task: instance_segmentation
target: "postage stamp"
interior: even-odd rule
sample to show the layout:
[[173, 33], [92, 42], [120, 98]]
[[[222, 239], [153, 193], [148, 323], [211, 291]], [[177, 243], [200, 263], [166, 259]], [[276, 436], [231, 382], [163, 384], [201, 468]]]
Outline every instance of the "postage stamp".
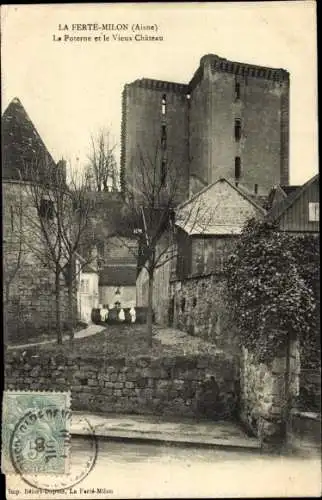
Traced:
[[1, 467], [3, 472], [7, 474], [63, 474], [68, 473], [69, 465], [70, 424], [71, 417], [70, 402], [70, 392], [44, 392], [22, 391], [5, 391], [3, 395], [2, 440], [2, 460]]

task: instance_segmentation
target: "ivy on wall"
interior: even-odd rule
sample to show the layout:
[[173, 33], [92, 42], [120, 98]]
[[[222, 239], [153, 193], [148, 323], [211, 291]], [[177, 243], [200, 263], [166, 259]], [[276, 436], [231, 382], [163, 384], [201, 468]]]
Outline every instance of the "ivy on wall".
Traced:
[[[314, 330], [317, 316], [316, 300], [311, 280], [306, 278], [305, 274], [313, 275], [303, 264], [303, 240], [294, 238], [287, 233], [279, 232], [276, 227], [265, 221], [257, 221], [251, 218], [246, 225], [235, 247], [234, 254], [230, 256], [226, 267], [229, 301], [235, 321], [240, 331], [241, 344], [254, 353], [260, 362], [270, 362], [280, 351], [285, 345], [286, 336], [290, 335], [305, 339], [312, 337], [312, 329]], [[311, 255], [315, 255], [316, 249], [315, 244], [308, 239], [307, 246], [311, 248]]]

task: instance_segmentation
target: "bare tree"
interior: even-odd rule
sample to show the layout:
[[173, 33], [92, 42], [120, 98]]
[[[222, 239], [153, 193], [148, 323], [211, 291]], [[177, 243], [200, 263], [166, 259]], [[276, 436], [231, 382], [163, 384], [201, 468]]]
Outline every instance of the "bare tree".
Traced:
[[4, 274], [3, 278], [4, 292], [4, 303], [5, 307], [8, 305], [10, 298], [11, 287], [18, 275], [23, 262], [24, 255], [23, 254], [23, 230], [22, 215], [23, 211], [22, 206], [22, 196], [20, 191], [18, 200], [15, 200], [15, 205], [10, 205], [10, 221], [8, 229], [5, 232], [3, 242], [3, 264]]
[[[81, 268], [76, 269], [75, 260], [82, 243], [82, 236], [85, 232], [89, 215], [90, 205], [87, 195], [88, 187], [82, 178], [74, 179], [72, 175], [67, 186], [65, 169], [56, 167], [51, 164], [45, 164], [35, 159], [25, 167], [25, 173], [30, 182], [25, 182], [26, 199], [29, 200], [30, 208], [24, 211], [24, 217], [29, 230], [24, 240], [24, 244], [35, 256], [41, 264], [53, 272], [54, 278], [57, 341], [60, 345], [63, 339], [62, 334], [61, 316], [62, 302], [62, 290], [64, 279], [68, 289], [68, 309], [69, 317], [68, 326], [70, 336], [72, 340], [75, 320], [74, 297], [76, 275]], [[86, 265], [87, 261], [83, 259], [82, 266]]]
[[[148, 276], [148, 300], [147, 323], [147, 337], [149, 345], [152, 346], [153, 298], [153, 290], [155, 271], [172, 259], [177, 258], [176, 241], [176, 231], [175, 224], [176, 218], [180, 218], [182, 226], [191, 231], [196, 224], [205, 227], [209, 224], [210, 216], [207, 207], [203, 207], [198, 199], [191, 205], [178, 211], [178, 202], [180, 185], [177, 170], [172, 168], [172, 161], [164, 162], [164, 152], [157, 144], [153, 158], [139, 150], [135, 167], [135, 176], [132, 180], [132, 185], [124, 187], [124, 197], [127, 210], [125, 215], [118, 224], [120, 236], [132, 234], [137, 236], [139, 245], [139, 266], [146, 269]], [[126, 239], [122, 240], [126, 245]]]
[[118, 183], [118, 176], [117, 165], [115, 157], [115, 152], [116, 146], [111, 137], [111, 132], [106, 128], [101, 128], [96, 136], [91, 135], [90, 144], [90, 152], [88, 156], [89, 164], [86, 169], [86, 176], [95, 191], [107, 191], [111, 188], [117, 191]]

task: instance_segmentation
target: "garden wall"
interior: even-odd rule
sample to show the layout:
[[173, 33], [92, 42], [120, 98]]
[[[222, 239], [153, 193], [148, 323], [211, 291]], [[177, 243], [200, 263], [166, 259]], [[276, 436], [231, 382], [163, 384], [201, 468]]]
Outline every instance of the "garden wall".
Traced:
[[232, 352], [239, 353], [239, 337], [236, 327], [231, 318], [231, 314], [228, 307], [226, 295], [226, 280], [222, 275], [210, 274], [210, 275], [191, 278], [181, 281], [172, 282], [171, 287], [171, 295], [173, 298], [174, 312], [173, 310], [174, 326], [193, 335], [198, 336], [213, 343], [218, 348], [224, 349], [228, 352]]
[[221, 418], [233, 418], [236, 413], [236, 404], [238, 396], [238, 388], [239, 368], [234, 358], [221, 353], [209, 356], [178, 356], [157, 358], [148, 356], [141, 356], [133, 358], [85, 358], [75, 357], [69, 360], [63, 355], [31, 354], [27, 350], [23, 356], [21, 351], [6, 351], [6, 389], [17, 390], [53, 390], [62, 391], [72, 389], [72, 409], [95, 412], [109, 412], [207, 417], [212, 419]]

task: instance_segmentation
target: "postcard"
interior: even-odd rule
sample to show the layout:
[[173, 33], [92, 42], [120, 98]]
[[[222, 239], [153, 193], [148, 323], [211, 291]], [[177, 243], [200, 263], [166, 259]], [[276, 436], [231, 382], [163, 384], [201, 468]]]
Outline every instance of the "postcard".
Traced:
[[2, 401], [1, 467], [8, 499], [203, 498], [321, 496], [321, 347], [319, 329], [319, 184], [317, 128], [317, 94], [316, 3], [312, 1], [258, 2], [115, 3], [1, 5], [3, 246], [4, 356], [4, 391]]

